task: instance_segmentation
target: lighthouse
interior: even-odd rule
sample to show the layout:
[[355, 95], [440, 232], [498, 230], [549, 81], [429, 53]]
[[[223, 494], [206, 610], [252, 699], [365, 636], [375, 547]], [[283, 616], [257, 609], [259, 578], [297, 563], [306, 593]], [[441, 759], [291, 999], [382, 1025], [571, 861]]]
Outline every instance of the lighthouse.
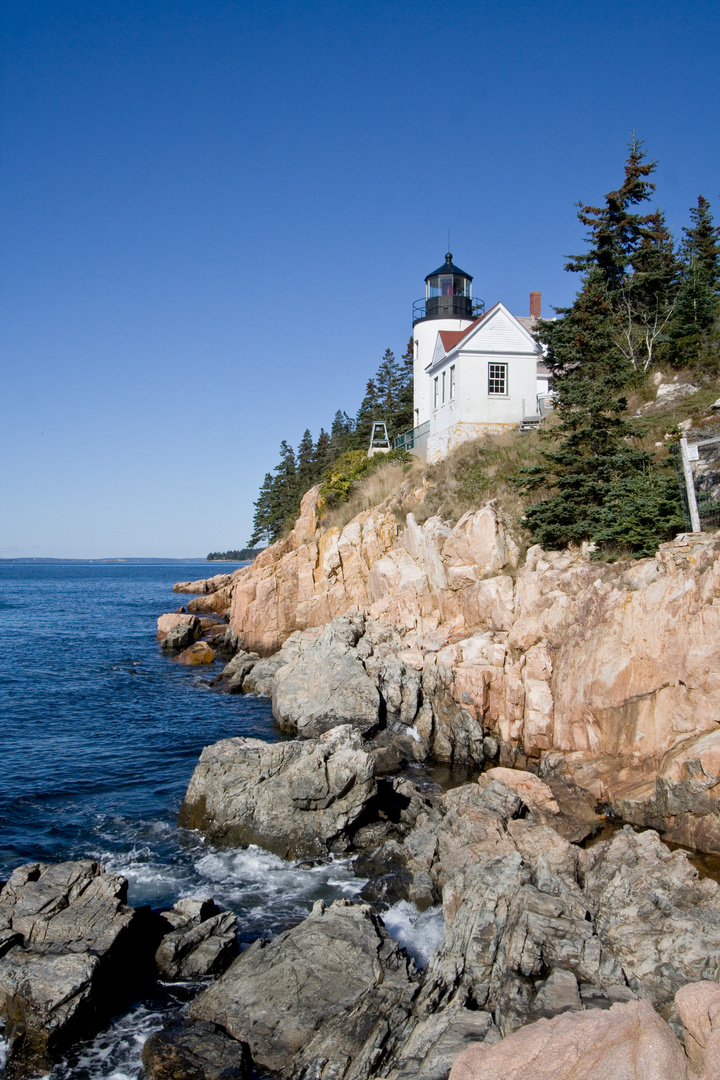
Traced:
[[414, 427], [417, 428], [431, 419], [430, 383], [426, 371], [433, 358], [439, 331], [465, 331], [473, 321], [472, 276], [459, 268], [452, 261], [452, 253], [448, 252], [443, 265], [425, 277], [426, 292], [425, 297], [415, 302], [413, 309], [414, 410]]

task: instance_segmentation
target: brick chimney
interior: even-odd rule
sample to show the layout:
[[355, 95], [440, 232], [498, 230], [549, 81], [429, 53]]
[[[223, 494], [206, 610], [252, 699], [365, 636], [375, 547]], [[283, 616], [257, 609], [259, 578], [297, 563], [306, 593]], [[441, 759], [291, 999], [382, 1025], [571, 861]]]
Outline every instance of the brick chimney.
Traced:
[[531, 291], [529, 295], [530, 303], [530, 317], [541, 318], [541, 291]]

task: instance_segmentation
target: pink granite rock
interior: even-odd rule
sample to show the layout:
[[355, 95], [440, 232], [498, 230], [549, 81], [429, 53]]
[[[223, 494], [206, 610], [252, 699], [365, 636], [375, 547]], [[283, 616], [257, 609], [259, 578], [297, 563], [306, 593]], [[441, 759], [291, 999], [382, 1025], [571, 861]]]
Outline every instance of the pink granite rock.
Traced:
[[452, 1067], [449, 1080], [689, 1080], [686, 1058], [681, 1046], [669, 1027], [646, 1000], [613, 1005], [610, 1010], [593, 1010], [565, 1013], [550, 1020], [541, 1020], [515, 1032], [496, 1044], [476, 1043], [459, 1055]]

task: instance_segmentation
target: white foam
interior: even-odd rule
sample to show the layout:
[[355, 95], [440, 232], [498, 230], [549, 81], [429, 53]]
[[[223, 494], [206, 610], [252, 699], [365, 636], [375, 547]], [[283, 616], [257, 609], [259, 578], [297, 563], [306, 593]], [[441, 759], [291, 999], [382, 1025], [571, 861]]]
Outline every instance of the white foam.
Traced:
[[116, 1020], [94, 1039], [80, 1045], [72, 1055], [60, 1061], [49, 1075], [49, 1080], [70, 1080], [79, 1077], [95, 1080], [136, 1080], [142, 1073], [141, 1051], [149, 1036], [161, 1028], [168, 1017], [167, 1011], [150, 1008], [141, 1003]]
[[405, 900], [401, 900], [386, 911], [382, 917], [388, 932], [398, 943], [402, 945], [419, 966], [425, 966], [432, 954], [444, 941], [444, 921], [441, 906], [432, 907], [422, 912], [413, 904]]

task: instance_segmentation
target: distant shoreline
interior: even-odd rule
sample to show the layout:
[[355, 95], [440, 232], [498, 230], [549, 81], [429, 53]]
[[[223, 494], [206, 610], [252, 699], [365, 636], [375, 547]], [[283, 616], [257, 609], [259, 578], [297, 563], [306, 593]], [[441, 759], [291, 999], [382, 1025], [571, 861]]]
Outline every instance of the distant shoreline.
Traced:
[[[71, 564], [88, 563], [111, 564], [165, 564], [198, 563], [207, 564], [207, 559], [203, 556], [196, 556], [184, 558], [152, 557], [98, 558], [67, 558], [45, 557], [18, 557], [0, 556], [0, 563], [41, 564]], [[223, 560], [235, 564], [241, 562], [237, 560]]]

